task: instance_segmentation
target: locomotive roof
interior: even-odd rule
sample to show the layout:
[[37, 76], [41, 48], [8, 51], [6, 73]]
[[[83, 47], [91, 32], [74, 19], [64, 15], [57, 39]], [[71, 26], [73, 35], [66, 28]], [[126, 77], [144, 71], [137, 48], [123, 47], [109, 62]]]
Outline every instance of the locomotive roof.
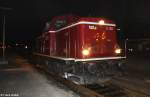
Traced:
[[114, 23], [115, 22], [110, 19], [101, 17], [97, 17], [93, 16], [94, 17], [90, 16], [80, 16], [72, 14], [66, 14], [68, 15], [63, 15], [54, 17], [53, 20], [62, 19], [66, 18], [69, 19], [76, 18], [76, 21], [90, 21], [88, 20], [95, 22], [93, 21], [103, 20], [101, 19], [105, 20], [110, 23]]
[[[46, 22], [49, 24], [46, 24], [45, 29], [44, 28], [43, 32], [47, 32], [51, 30], [51, 31], [55, 31], [60, 29], [61, 28], [72, 25], [73, 24], [83, 22], [81, 23], [85, 22], [92, 23], [97, 23], [101, 20], [104, 20], [106, 24], [115, 25], [115, 23], [111, 20], [106, 18], [96, 17], [84, 17], [71, 14], [69, 14], [67, 15], [57, 16], [53, 18], [51, 22]], [[55, 25], [59, 24], [58, 25], [58, 26]]]

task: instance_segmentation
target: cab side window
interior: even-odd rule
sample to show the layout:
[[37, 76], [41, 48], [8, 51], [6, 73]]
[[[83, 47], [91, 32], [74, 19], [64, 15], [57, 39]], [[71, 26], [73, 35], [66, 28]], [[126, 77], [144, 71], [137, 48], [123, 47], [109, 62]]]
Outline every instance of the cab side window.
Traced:
[[66, 20], [58, 20], [55, 22], [55, 26], [56, 30], [61, 29], [59, 28], [65, 27], [67, 23]]

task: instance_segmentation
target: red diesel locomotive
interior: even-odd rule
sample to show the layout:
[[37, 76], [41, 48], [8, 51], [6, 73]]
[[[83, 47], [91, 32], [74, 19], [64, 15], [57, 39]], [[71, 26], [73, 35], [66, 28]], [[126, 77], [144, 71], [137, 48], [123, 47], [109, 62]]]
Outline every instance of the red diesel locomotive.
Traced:
[[86, 17], [82, 17], [71, 15], [65, 15], [63, 16], [59, 16], [54, 18], [51, 22], [47, 24], [45, 31], [41, 36], [37, 38], [37, 50], [34, 54], [38, 59], [39, 63], [45, 64], [49, 71], [56, 73], [66, 78], [73, 80], [74, 82], [85, 83], [90, 83], [97, 80], [107, 77], [107, 75], [114, 75], [114, 73], [116, 73], [118, 67], [123, 64], [123, 60], [126, 56], [122, 56], [124, 51], [124, 49], [120, 48], [118, 44], [117, 37], [117, 33], [116, 24], [111, 20], [103, 18]]

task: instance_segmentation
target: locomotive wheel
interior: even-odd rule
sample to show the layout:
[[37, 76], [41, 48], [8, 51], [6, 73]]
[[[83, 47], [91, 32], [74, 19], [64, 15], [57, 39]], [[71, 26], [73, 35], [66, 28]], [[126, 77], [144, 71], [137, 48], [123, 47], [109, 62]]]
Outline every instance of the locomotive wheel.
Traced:
[[97, 74], [101, 72], [105, 72], [107, 69], [107, 65], [109, 65], [105, 62], [98, 62], [100, 63], [96, 62], [98, 63], [90, 63], [88, 64], [88, 68], [87, 68], [90, 73], [93, 74]]
[[96, 63], [89, 63], [87, 68], [90, 73], [93, 74], [97, 73], [99, 70], [99, 69]]

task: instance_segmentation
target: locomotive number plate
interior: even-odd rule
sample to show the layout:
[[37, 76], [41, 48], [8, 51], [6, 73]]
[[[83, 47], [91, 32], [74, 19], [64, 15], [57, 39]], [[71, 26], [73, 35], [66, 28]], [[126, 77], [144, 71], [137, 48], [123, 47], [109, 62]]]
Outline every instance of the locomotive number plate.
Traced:
[[94, 25], [89, 25], [89, 29], [96, 30], [98, 28]]

